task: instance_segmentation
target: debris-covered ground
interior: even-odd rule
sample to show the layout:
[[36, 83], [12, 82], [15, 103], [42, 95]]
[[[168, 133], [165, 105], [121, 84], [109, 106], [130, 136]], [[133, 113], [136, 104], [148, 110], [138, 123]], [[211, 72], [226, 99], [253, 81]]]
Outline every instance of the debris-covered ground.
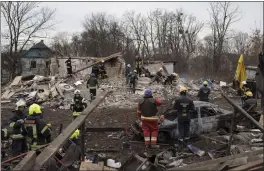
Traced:
[[[88, 117], [85, 124], [87, 128], [124, 128], [124, 131], [110, 132], [87, 132], [85, 137], [86, 151], [87, 155], [90, 156], [106, 154], [107, 158], [114, 159], [124, 164], [132, 154], [137, 154], [146, 158], [144, 142], [136, 141], [130, 138], [126, 137], [126, 129], [131, 136], [130, 125], [135, 122], [138, 118], [136, 114], [138, 100], [141, 98], [145, 88], [149, 88], [153, 91], [153, 95], [164, 101], [164, 105], [159, 108], [160, 114], [164, 111], [170, 102], [170, 100], [178, 95], [178, 87], [173, 88], [155, 83], [149, 85], [150, 79], [141, 77], [139, 79], [136, 94], [134, 94], [130, 88], [126, 86], [124, 77], [115, 77], [101, 81], [98, 93], [103, 90], [112, 90], [113, 92], [109, 95], [103, 101]], [[1, 98], [6, 100], [2, 104], [2, 118], [1, 122], [3, 127], [7, 126], [8, 121], [15, 106], [14, 104], [19, 97], [24, 97], [28, 104], [35, 102], [42, 103], [44, 119], [49, 123], [51, 123], [54, 131], [54, 137], [58, 134], [60, 123], [65, 128], [71, 123], [72, 119], [70, 108], [70, 104], [74, 89], [80, 89], [83, 96], [89, 100], [89, 91], [86, 87], [86, 82], [77, 78], [72, 78], [63, 83], [62, 79], [54, 77], [50, 78], [45, 78], [38, 76], [26, 81], [21, 81], [21, 79], [8, 88], [5, 88], [6, 94]], [[222, 157], [227, 155], [227, 146], [229, 138], [229, 134], [225, 132], [212, 133], [192, 139], [183, 148], [172, 145], [165, 145], [155, 151], [148, 151], [148, 153], [155, 156], [153, 162], [161, 168], [166, 169], [173, 167], [181, 167], [196, 162]], [[234, 138], [236, 141], [231, 148], [232, 154], [237, 154], [243, 151], [250, 151], [260, 149], [259, 144], [262, 143], [261, 139], [263, 135], [258, 132], [250, 133], [239, 132]], [[232, 107], [221, 97], [219, 83], [215, 82], [212, 86], [212, 92], [210, 96], [210, 101], [224, 109], [232, 111]], [[197, 93], [202, 82], [202, 80], [195, 81], [182, 79], [179, 85], [183, 85], [187, 87], [189, 96], [196, 100]], [[236, 91], [226, 85], [223, 89], [228, 96], [239, 104], [241, 100], [240, 97], [236, 96]], [[251, 145], [255, 143], [259, 145]]]

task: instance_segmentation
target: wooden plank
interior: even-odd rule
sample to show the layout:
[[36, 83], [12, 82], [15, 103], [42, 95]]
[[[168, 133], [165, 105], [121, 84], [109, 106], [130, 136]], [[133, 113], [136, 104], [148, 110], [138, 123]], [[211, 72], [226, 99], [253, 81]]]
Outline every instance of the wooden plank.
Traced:
[[11, 86], [15, 86], [19, 84], [21, 82], [22, 76], [19, 76], [15, 77], [15, 78], [11, 84], [9, 85]]
[[1, 97], [3, 99], [7, 99], [8, 95], [10, 92], [9, 88], [8, 90], [5, 91]]
[[81, 162], [81, 165], [79, 170], [82, 171], [101, 171], [104, 169], [100, 168], [101, 167], [97, 164], [94, 164], [91, 162]]
[[257, 151], [253, 151], [239, 154], [215, 159], [213, 160], [209, 160], [197, 163], [196, 163], [181, 167], [182, 168], [171, 168], [167, 170], [169, 171], [186, 170], [197, 170], [199, 167], [199, 169], [203, 167], [204, 168], [209, 166], [213, 166], [214, 167], [218, 165], [223, 162], [227, 161], [228, 160], [232, 160], [232, 161], [238, 158], [244, 157], [248, 157], [247, 160], [249, 161], [254, 157], [261, 154], [261, 155], [263, 154], [263, 150], [255, 150]]
[[12, 101], [8, 100], [1, 100], [1, 103], [10, 103]]
[[32, 168], [36, 161], [36, 151], [31, 151], [22, 159], [23, 160], [19, 162], [13, 170], [16, 171], [30, 170]]
[[105, 92], [100, 93], [94, 101], [73, 121], [71, 123], [58, 137], [51, 142], [49, 146], [44, 149], [41, 154], [37, 157], [35, 166], [31, 169], [38, 171], [48, 160], [50, 158], [56, 153], [69, 138], [75, 130], [81, 126], [84, 122], [85, 120], [90, 114], [99, 104], [110, 92], [109, 91], [105, 91]]
[[232, 169], [230, 169], [230, 171], [234, 171], [237, 170], [241, 171], [246, 170], [253, 168], [257, 166], [263, 165], [264, 163], [263, 159], [255, 161], [252, 162], [249, 162], [246, 164], [236, 167]]
[[106, 171], [115, 171], [117, 170], [106, 166], [104, 166], [103, 170]]
[[6, 99], [10, 99], [15, 93], [16, 92], [11, 91], [8, 95]]
[[99, 166], [102, 171], [104, 167], [104, 162], [98, 162], [98, 166]]

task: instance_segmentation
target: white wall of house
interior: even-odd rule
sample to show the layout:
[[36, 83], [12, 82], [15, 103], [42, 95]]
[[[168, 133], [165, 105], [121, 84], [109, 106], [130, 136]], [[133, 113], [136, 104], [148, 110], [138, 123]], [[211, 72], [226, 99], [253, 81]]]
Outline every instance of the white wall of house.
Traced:
[[[23, 57], [22, 59], [21, 57], [22, 71], [22, 76], [31, 75], [38, 75], [47, 76], [49, 73], [50, 68], [48, 67], [46, 63], [47, 59], [45, 58], [29, 57]], [[35, 62], [36, 65], [32, 68], [32, 62]]]
[[173, 73], [173, 69], [174, 67], [173, 63], [164, 63], [164, 66], [168, 72], [168, 74], [172, 74]]

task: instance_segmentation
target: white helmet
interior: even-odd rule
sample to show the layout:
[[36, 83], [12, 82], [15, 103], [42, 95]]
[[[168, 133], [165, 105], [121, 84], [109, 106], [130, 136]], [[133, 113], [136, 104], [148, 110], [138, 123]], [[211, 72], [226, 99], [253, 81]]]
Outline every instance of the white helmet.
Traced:
[[160, 68], [159, 71], [163, 71], [163, 68]]
[[80, 94], [80, 90], [75, 90], [74, 93], [74, 95], [79, 94]]
[[172, 75], [176, 77], [178, 75], [176, 73], [172, 73]]
[[246, 81], [242, 81], [242, 85], [246, 85], [247, 84]]
[[127, 64], [127, 67], [131, 67], [131, 65], [129, 64]]
[[24, 100], [20, 99], [17, 103], [16, 101], [16, 109], [17, 111], [19, 107], [25, 107], [26, 106], [26, 102]]
[[134, 73], [137, 73], [137, 70], [134, 70]]

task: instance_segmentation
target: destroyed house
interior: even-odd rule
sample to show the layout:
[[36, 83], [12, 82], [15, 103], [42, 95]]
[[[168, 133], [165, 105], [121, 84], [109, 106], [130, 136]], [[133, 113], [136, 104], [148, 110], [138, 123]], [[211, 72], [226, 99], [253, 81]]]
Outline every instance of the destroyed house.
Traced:
[[53, 52], [50, 48], [45, 45], [43, 40], [40, 41], [40, 42], [31, 47], [28, 51], [24, 53], [23, 57], [21, 58], [22, 70], [22, 74], [23, 76], [28, 75], [37, 75], [48, 76], [50, 73], [50, 65], [51, 57], [53, 56]]
[[167, 74], [173, 74], [171, 73], [176, 72], [176, 65], [177, 61], [174, 59], [173, 58], [171, 54], [154, 54], [150, 59], [149, 61], [153, 61], [158, 62], [158, 61], [163, 63], [163, 66], [166, 70]]

